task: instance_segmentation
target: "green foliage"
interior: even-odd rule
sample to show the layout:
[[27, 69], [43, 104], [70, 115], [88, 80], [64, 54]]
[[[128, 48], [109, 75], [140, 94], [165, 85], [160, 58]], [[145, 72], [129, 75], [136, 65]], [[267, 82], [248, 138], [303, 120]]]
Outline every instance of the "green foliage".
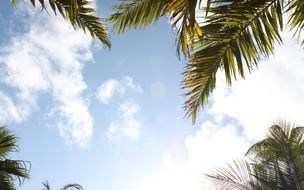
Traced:
[[[90, 6], [91, 2], [84, 0], [47, 0], [53, 12], [57, 15], [58, 13], [64, 18], [70, 22], [75, 29], [80, 28], [84, 30], [84, 32], [89, 32], [92, 38], [100, 40], [105, 46], [109, 48], [111, 47], [111, 43], [108, 37], [108, 34], [104, 22], [98, 17], [94, 16], [95, 9]], [[44, 0], [38, 0], [38, 4], [36, 0], [30, 0], [31, 4], [35, 7], [39, 4], [43, 10], [48, 11]], [[9, 0], [14, 5], [18, 2], [15, 0]]]
[[[144, 28], [148, 25], [153, 23], [163, 16], [169, 17], [172, 27], [176, 27], [178, 32], [177, 37], [177, 46], [178, 52], [182, 51], [187, 59], [184, 75], [184, 79], [180, 85], [187, 91], [183, 94], [188, 98], [184, 105], [186, 114], [194, 123], [200, 109], [208, 103], [208, 98], [212, 93], [215, 87], [216, 81], [216, 75], [219, 70], [225, 73], [227, 84], [231, 85], [238, 77], [245, 78], [246, 69], [250, 73], [257, 65], [259, 60], [263, 57], [267, 57], [274, 53], [274, 44], [283, 42], [279, 33], [284, 29], [283, 14], [290, 15], [287, 25], [292, 29], [296, 30], [295, 34], [299, 36], [304, 27], [304, 2], [301, 0], [291, 0], [287, 1], [279, 0], [209, 0], [203, 9], [200, 0], [127, 0], [115, 6], [117, 12], [110, 17], [109, 21], [114, 23], [114, 30], [118, 32], [123, 32], [132, 28]], [[205, 13], [206, 16], [203, 22], [198, 23], [198, 12]]]
[[226, 167], [218, 169], [216, 174], [206, 175], [217, 182], [217, 189], [248, 189], [252, 190], [259, 189], [264, 190], [271, 189], [284, 190], [288, 189], [301, 190], [304, 188], [304, 173], [303, 169], [304, 165], [304, 127], [295, 127], [287, 123], [281, 123], [278, 125], [274, 125], [270, 128], [266, 138], [263, 140], [253, 145], [245, 155], [251, 160], [234, 161], [234, 163], [230, 164]]
[[182, 87], [189, 90], [184, 94], [189, 98], [185, 103], [186, 114], [194, 121], [201, 106], [207, 105], [208, 98], [215, 87], [216, 74], [218, 70], [224, 70], [226, 78], [227, 84], [231, 85], [233, 79], [237, 79], [237, 76], [244, 78], [245, 69], [248, 69], [250, 73], [262, 55], [267, 56], [273, 53], [274, 46], [275, 42], [281, 42], [281, 38], [278, 32], [283, 28], [281, 9], [282, 11], [282, 4], [281, 0], [249, 1], [244, 1], [226, 0], [225, 3], [217, 1], [211, 1], [211, 6], [208, 10], [209, 15], [201, 28], [203, 32], [203, 37], [192, 43], [192, 51], [187, 64], [185, 74], [185, 78], [182, 83]]
[[12, 134], [9, 130], [4, 127], [0, 127], [0, 189], [11, 190], [15, 190], [16, 188], [14, 182], [17, 180], [20, 186], [24, 180], [25, 179], [29, 178], [29, 172], [28, 167], [30, 163], [25, 161], [19, 160], [12, 160], [8, 158], [8, 156], [11, 152], [15, 152], [18, 151], [18, 141], [17, 137]]
[[189, 54], [189, 47], [187, 43], [188, 39], [192, 39], [195, 35], [197, 37], [201, 35], [201, 31], [198, 24], [195, 19], [196, 0], [170, 0], [172, 1], [164, 0], [131, 0], [129, 1], [124, 1], [114, 6], [116, 13], [109, 17], [108, 21], [115, 24], [113, 28], [114, 32], [124, 32], [132, 28], [136, 29], [139, 28], [144, 28], [149, 25], [157, 21], [160, 17], [165, 16], [169, 17], [171, 21], [173, 27], [178, 28], [178, 35], [177, 39], [178, 49], [178, 55], [181, 50], [185, 54]]

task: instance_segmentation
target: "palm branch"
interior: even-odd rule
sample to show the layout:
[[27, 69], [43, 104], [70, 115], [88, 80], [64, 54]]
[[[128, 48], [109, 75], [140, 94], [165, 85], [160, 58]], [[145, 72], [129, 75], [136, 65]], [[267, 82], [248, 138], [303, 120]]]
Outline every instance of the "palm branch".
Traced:
[[[74, 183], [76, 184], [67, 184], [63, 186], [60, 190], [67, 190], [71, 189], [69, 190], [75, 190], [73, 189], [78, 190], [83, 190], [82, 186], [78, 184]], [[43, 182], [43, 186], [44, 186], [43, 190], [51, 190], [51, 188], [48, 182]]]
[[157, 21], [162, 17], [165, 16], [170, 18], [173, 27], [177, 28], [178, 32], [177, 41], [178, 53], [179, 55], [180, 51], [187, 55], [189, 54], [189, 47], [187, 43], [188, 40], [194, 37], [198, 37], [202, 35], [201, 30], [195, 18], [195, 9], [197, 5], [197, 0], [170, 0], [172, 1], [164, 0], [132, 0], [128, 1], [124, 1], [114, 6], [116, 12], [108, 18], [109, 23], [114, 23], [113, 31], [118, 33], [123, 32], [133, 28], [136, 29], [140, 28], [144, 29], [147, 26]]
[[[80, 28], [85, 31], [89, 32], [92, 38], [100, 40], [105, 46], [109, 48], [111, 47], [111, 43], [108, 37], [108, 34], [106, 29], [105, 24], [100, 18], [94, 15], [95, 9], [90, 6], [91, 2], [84, 0], [47, 0], [52, 10], [57, 16], [58, 12], [64, 19], [69, 20], [72, 25], [75, 29]], [[38, 0], [38, 4], [36, 0], [31, 0], [31, 3], [35, 8], [39, 3], [43, 10], [48, 11], [46, 7], [46, 2], [43, 0]], [[17, 0], [9, 0], [14, 6], [17, 2]]]
[[0, 189], [13, 190], [17, 189], [16, 188], [14, 183], [16, 180], [20, 186], [22, 184], [24, 180], [29, 178], [29, 174], [30, 162], [25, 161], [21, 160], [13, 160], [8, 158], [9, 153], [13, 152], [18, 151], [18, 140], [16, 136], [12, 134], [13, 133], [4, 127], [0, 127]]
[[252, 0], [246, 1], [238, 0], [231, 0], [219, 1], [215, 0], [210, 2], [210, 6], [208, 9], [208, 15], [205, 21], [201, 27], [204, 35], [200, 38], [195, 40], [191, 45], [193, 47], [188, 61], [186, 65], [185, 77], [181, 87], [187, 89], [185, 94], [188, 98], [185, 104], [186, 115], [192, 118], [195, 122], [197, 114], [201, 107], [207, 104], [210, 95], [215, 87], [217, 71], [224, 70], [226, 78], [227, 84], [231, 85], [233, 79], [237, 79], [238, 76], [244, 78], [246, 68], [250, 73], [262, 56], [268, 56], [273, 53], [275, 41], [281, 43], [281, 38], [279, 33], [283, 26], [282, 9], [282, 0], [270, 0], [260, 1]]

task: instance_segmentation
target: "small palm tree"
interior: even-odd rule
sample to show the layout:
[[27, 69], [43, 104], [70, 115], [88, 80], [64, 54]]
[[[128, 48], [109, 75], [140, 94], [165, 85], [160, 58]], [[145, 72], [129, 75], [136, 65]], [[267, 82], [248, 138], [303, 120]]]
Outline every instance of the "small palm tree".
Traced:
[[11, 152], [15, 152], [18, 151], [18, 140], [16, 136], [12, 134], [9, 130], [4, 127], [0, 127], [0, 189], [7, 190], [15, 190], [16, 188], [14, 182], [18, 180], [19, 186], [24, 180], [29, 178], [29, 171], [28, 166], [30, 163], [25, 161], [19, 160], [12, 160], [8, 157]]
[[[74, 189], [77, 190], [83, 190], [82, 186], [81, 186], [78, 184], [68, 184], [64, 186], [59, 190], [70, 190], [68, 189], [72, 190]], [[44, 186], [43, 190], [51, 190], [51, 188], [48, 182], [44, 182], [43, 185]]]
[[[90, 6], [91, 2], [84, 0], [47, 0], [52, 10], [56, 15], [59, 14], [65, 19], [69, 21], [76, 30], [77, 27], [89, 32], [93, 39], [98, 38], [106, 47], [111, 48], [111, 43], [108, 37], [108, 34], [104, 22], [98, 17], [94, 16], [96, 9]], [[35, 7], [39, 4], [43, 10], [48, 11], [45, 0], [30, 0], [31, 4]], [[16, 5], [17, 0], [10, 0], [10, 4]]]
[[182, 51], [187, 59], [182, 86], [186, 91], [185, 96], [189, 97], [184, 104], [187, 117], [191, 117], [194, 123], [201, 107], [207, 104], [208, 98], [215, 88], [217, 72], [221, 70], [225, 73], [227, 84], [231, 85], [233, 80], [239, 76], [244, 78], [247, 69], [250, 73], [256, 67], [260, 58], [269, 56], [274, 53], [274, 44], [282, 42], [280, 33], [285, 27], [283, 16], [284, 14], [289, 17], [288, 21], [285, 25], [290, 29], [296, 29], [295, 35], [299, 36], [304, 28], [304, 5], [303, 0], [208, 0], [206, 5], [202, 5], [203, 0], [128, 0], [122, 2], [115, 6], [116, 12], [108, 20], [114, 24], [114, 31], [119, 32], [123, 32], [133, 28], [145, 28], [146, 26], [155, 22], [162, 16], [170, 18], [172, 27], [177, 28], [177, 48], [178, 52]]
[[285, 190], [289, 189], [298, 190], [304, 189], [304, 127], [295, 127], [290, 124], [285, 123], [281, 123], [278, 125], [274, 125], [270, 128], [266, 138], [263, 140], [253, 145], [246, 154], [247, 158], [246, 160], [236, 161], [232, 164], [228, 165], [228, 167], [221, 168], [214, 174], [208, 176], [216, 181], [219, 189], [248, 189], [253, 190], [258, 189], [265, 190], [270, 189]]

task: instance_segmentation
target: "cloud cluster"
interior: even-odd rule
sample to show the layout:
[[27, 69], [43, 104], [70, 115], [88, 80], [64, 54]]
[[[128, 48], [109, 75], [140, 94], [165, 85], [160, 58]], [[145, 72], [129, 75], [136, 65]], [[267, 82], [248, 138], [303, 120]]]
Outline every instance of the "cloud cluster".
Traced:
[[88, 104], [83, 96], [83, 94], [87, 87], [82, 75], [82, 70], [86, 62], [92, 60], [91, 45], [91, 40], [81, 31], [75, 31], [66, 21], [51, 15], [47, 15], [42, 12], [36, 13], [32, 11], [29, 17], [29, 10], [18, 10], [21, 14], [27, 14], [23, 22], [28, 25], [28, 30], [23, 33], [14, 35], [7, 44], [2, 44], [0, 55], [0, 63], [3, 69], [3, 77], [0, 82], [13, 93], [9, 96], [4, 94], [3, 89], [1, 89], [3, 95], [0, 100], [3, 110], [8, 110], [8, 112], [0, 112], [0, 116], [1, 122], [7, 122], [11, 120], [17, 122], [24, 120], [38, 107], [37, 103], [39, 96], [43, 93], [50, 93], [54, 101], [54, 105], [50, 111], [50, 116], [56, 118], [55, 124], [58, 129], [61, 136], [69, 143], [75, 143], [82, 147], [88, 146], [93, 129], [93, 120], [88, 110]]
[[140, 131], [141, 123], [136, 116], [140, 111], [140, 106], [133, 100], [127, 97], [127, 93], [143, 94], [143, 91], [140, 85], [135, 84], [133, 78], [129, 76], [123, 76], [121, 80], [114, 79], [110, 79], [101, 84], [98, 89], [96, 96], [99, 101], [104, 104], [109, 104], [112, 99], [117, 95], [118, 95], [121, 102], [118, 108], [118, 119], [111, 122], [109, 127], [106, 133], [108, 139], [110, 143], [114, 143], [119, 145], [122, 139], [125, 138], [133, 140], [138, 140], [140, 137]]

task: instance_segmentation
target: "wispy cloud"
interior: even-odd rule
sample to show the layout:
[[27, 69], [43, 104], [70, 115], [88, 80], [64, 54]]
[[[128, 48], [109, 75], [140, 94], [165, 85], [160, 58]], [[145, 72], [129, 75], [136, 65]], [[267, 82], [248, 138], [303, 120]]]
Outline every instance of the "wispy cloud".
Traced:
[[144, 93], [139, 85], [135, 85], [132, 77], [128, 76], [123, 76], [121, 80], [111, 79], [110, 79], [106, 81], [100, 85], [97, 91], [97, 98], [101, 103], [108, 104], [115, 94], [118, 94], [121, 98], [127, 92], [129, 92]]
[[112, 79], [105, 81], [98, 89], [97, 94], [98, 101], [99, 100], [101, 103], [108, 104], [110, 100], [113, 96], [115, 93], [119, 93], [117, 94], [122, 95], [124, 93], [125, 89], [124, 89], [119, 81]]
[[101, 84], [97, 90], [97, 94], [96, 96], [99, 101], [104, 104], [109, 104], [112, 98], [117, 94], [119, 97], [118, 102], [120, 102], [120, 106], [117, 108], [117, 112], [118, 118], [110, 123], [110, 125], [106, 133], [108, 139], [110, 143], [114, 143], [119, 145], [122, 139], [125, 138], [132, 140], [138, 140], [140, 137], [140, 131], [141, 123], [136, 115], [140, 112], [140, 107], [134, 98], [130, 98], [129, 94], [142, 94], [143, 92], [141, 86], [135, 83], [133, 78], [129, 76], [123, 76], [120, 80], [114, 79], [110, 79]]
[[[51, 15], [47, 15], [42, 12], [36, 13], [31, 9], [31, 14], [22, 21], [28, 24], [28, 31], [21, 34], [16, 34], [10, 39], [8, 44], [3, 45], [0, 55], [0, 62], [4, 67], [6, 73], [1, 81], [8, 88], [14, 92], [16, 98], [12, 99], [2, 98], [2, 102], [6, 102], [5, 106], [15, 105], [16, 110], [23, 110], [15, 113], [9, 118], [2, 113], [0, 117], [5, 118], [4, 123], [10, 119], [18, 122], [27, 118], [26, 113], [30, 114], [32, 110], [38, 107], [37, 102], [41, 93], [49, 93], [53, 96], [54, 103], [50, 114], [53, 118], [61, 136], [69, 143], [75, 143], [82, 147], [88, 146], [93, 130], [93, 120], [88, 110], [88, 104], [82, 96], [87, 87], [83, 79], [82, 72], [85, 62], [92, 60], [91, 45], [91, 40], [81, 31], [76, 31], [66, 22], [61, 19]], [[29, 10], [25, 9], [18, 14], [28, 14]]]
[[131, 140], [138, 140], [140, 136], [140, 131], [141, 124], [136, 117], [136, 113], [137, 115], [140, 110], [140, 108], [137, 103], [132, 102], [128, 101], [130, 102], [124, 102], [119, 108], [119, 120], [115, 121], [113, 121], [108, 129], [106, 134], [110, 142], [113, 143], [120, 144], [122, 138], [127, 138]]

